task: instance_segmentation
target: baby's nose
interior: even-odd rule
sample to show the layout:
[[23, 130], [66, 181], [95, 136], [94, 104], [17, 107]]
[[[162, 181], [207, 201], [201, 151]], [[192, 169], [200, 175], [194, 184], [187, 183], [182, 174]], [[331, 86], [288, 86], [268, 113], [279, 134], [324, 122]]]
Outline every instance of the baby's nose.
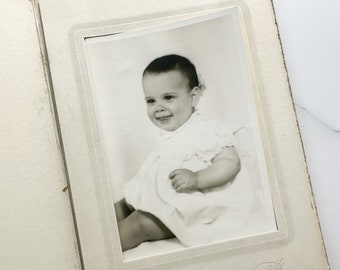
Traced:
[[161, 103], [157, 103], [155, 107], [155, 111], [158, 112], [164, 111], [164, 107]]

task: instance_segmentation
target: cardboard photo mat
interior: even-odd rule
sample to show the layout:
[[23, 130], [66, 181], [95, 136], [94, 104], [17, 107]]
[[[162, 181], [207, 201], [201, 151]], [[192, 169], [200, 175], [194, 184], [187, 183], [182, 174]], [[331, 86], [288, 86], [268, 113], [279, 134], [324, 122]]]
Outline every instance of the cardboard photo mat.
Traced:
[[[87, 29], [80, 29], [75, 31], [77, 50], [84, 92], [83, 97], [91, 135], [94, 151], [92, 151], [93, 163], [97, 171], [98, 182], [103, 182], [102, 195], [109, 218], [107, 222], [114, 253], [124, 269], [135, 269], [147, 265], [157, 264], [161, 261], [177, 260], [180, 252], [180, 257], [184, 259], [206, 254], [286, 238], [287, 230], [275, 174], [270, 174], [270, 153], [265, 153], [266, 133], [261, 118], [261, 109], [256, 107], [258, 86], [250, 52], [246, 49], [249, 45], [240, 8], [232, 6], [219, 9], [210, 9], [173, 18], [172, 22], [163, 21], [161, 17], [157, 23], [151, 20]], [[141, 82], [141, 75], [146, 64], [157, 57], [173, 53], [185, 55], [195, 63], [204, 83], [209, 85], [200, 102], [200, 111], [209, 119], [223, 120], [229, 123], [236, 137], [243, 131], [245, 135], [239, 137], [241, 160], [245, 156], [252, 160], [247, 164], [249, 184], [256, 199], [255, 205], [259, 206], [259, 219], [268, 219], [267, 224], [261, 224], [257, 229], [255, 223], [249, 226], [248, 232], [241, 235], [207, 245], [188, 248], [161, 248], [162, 252], [149, 251], [130, 255], [128, 260], [120, 252], [118, 229], [112, 204], [122, 197], [123, 182], [132, 177], [155, 143], [156, 133], [146, 117], [145, 104]]]

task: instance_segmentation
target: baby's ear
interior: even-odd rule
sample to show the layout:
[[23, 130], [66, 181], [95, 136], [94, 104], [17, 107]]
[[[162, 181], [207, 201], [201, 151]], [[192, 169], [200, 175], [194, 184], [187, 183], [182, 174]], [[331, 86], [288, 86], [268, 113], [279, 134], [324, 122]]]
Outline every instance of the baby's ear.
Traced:
[[196, 107], [199, 101], [200, 97], [202, 93], [201, 92], [201, 88], [197, 86], [195, 87], [191, 90], [191, 97], [192, 103], [192, 107]]

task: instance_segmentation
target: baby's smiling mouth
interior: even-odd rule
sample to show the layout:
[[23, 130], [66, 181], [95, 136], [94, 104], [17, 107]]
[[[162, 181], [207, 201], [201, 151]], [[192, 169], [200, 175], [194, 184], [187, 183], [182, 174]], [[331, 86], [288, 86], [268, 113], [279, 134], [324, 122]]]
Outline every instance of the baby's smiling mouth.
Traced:
[[164, 122], [168, 121], [172, 116], [173, 115], [163, 115], [159, 116], [155, 116], [155, 118], [157, 121]]

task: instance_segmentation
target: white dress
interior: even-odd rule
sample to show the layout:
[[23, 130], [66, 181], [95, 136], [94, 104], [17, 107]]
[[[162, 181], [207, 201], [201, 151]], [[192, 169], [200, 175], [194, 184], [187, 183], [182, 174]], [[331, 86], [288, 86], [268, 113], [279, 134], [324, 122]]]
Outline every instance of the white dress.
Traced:
[[225, 126], [223, 122], [213, 121], [201, 121], [198, 112], [194, 112], [188, 121], [175, 131], [169, 132], [162, 131], [159, 140], [159, 146], [150, 154], [134, 177], [124, 185], [124, 193], [126, 201], [136, 209], [151, 213], [163, 222], [172, 232], [184, 246], [190, 246], [209, 243], [219, 234], [228, 233], [240, 226], [243, 222], [248, 208], [243, 201], [249, 201], [249, 196], [241, 190], [243, 194], [236, 194], [227, 190], [239, 180], [237, 178], [224, 186], [204, 191], [205, 192], [195, 191], [188, 193], [178, 193], [172, 186], [169, 174], [176, 169], [184, 168], [196, 171], [204, 169], [211, 165], [211, 160], [226, 147], [234, 146], [232, 135]]

